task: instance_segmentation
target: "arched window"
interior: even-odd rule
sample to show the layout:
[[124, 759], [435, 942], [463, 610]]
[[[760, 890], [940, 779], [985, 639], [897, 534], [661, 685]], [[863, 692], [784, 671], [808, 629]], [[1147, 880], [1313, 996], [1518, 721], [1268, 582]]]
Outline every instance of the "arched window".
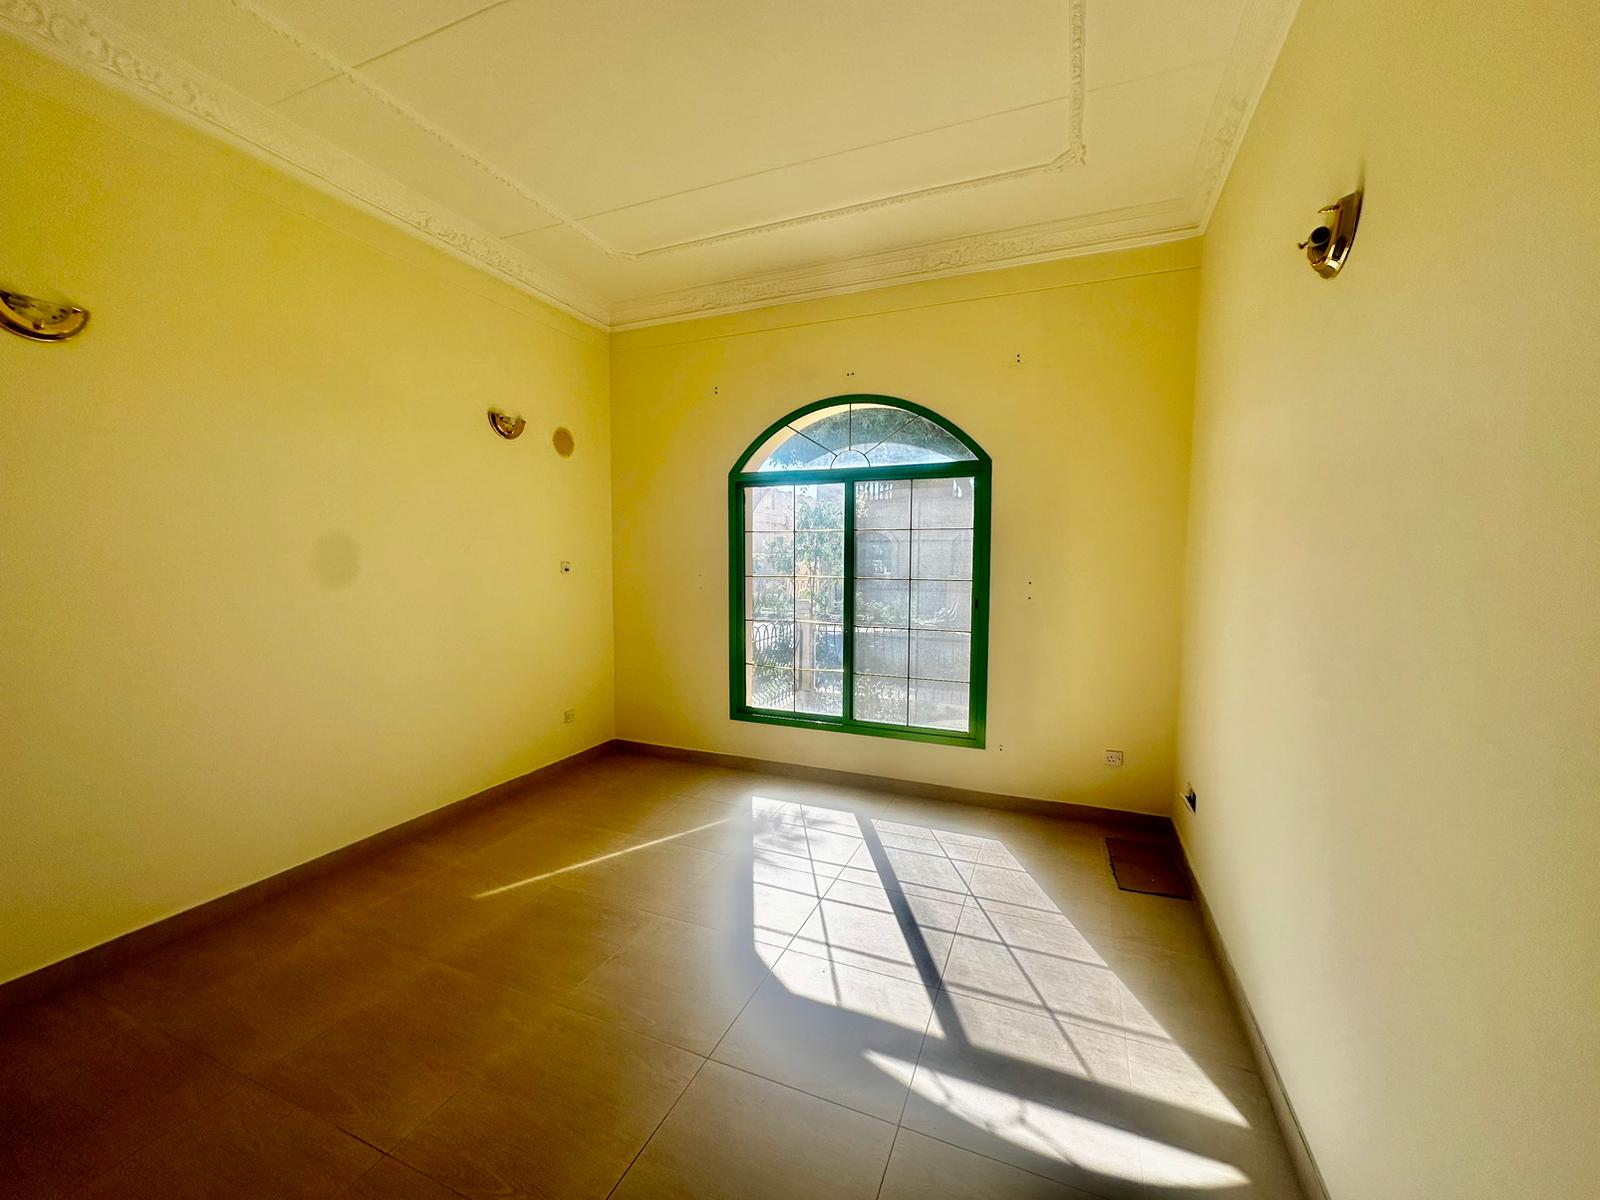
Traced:
[[734, 719], [980, 747], [984, 742], [989, 557], [990, 459], [968, 435], [927, 409], [891, 397], [856, 395], [820, 400], [793, 413], [758, 436], [730, 473], [730, 699]]

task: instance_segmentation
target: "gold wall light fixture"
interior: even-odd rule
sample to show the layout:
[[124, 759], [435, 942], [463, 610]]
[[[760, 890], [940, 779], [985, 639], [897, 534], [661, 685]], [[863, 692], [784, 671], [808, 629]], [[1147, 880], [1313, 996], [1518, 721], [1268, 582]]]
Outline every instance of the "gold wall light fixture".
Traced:
[[1362, 194], [1358, 190], [1343, 197], [1334, 203], [1319, 210], [1320, 214], [1327, 214], [1327, 220], [1311, 232], [1307, 240], [1298, 244], [1303, 249], [1312, 268], [1320, 277], [1331, 278], [1338, 274], [1348, 257], [1354, 238], [1362, 204]]
[[521, 435], [526, 425], [525, 419], [519, 416], [514, 416], [497, 409], [489, 409], [488, 414], [489, 424], [499, 436], [508, 440], [514, 439]]
[[75, 336], [85, 328], [90, 314], [83, 308], [49, 301], [0, 288], [0, 326], [27, 339], [45, 342], [63, 341]]

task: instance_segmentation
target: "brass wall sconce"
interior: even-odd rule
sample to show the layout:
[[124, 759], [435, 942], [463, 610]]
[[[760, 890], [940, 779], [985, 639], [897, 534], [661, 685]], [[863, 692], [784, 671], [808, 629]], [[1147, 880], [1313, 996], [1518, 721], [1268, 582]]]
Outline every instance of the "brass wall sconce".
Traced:
[[490, 425], [499, 436], [508, 440], [514, 439], [521, 435], [525, 427], [525, 419], [519, 416], [512, 416], [500, 410], [492, 409], [487, 412]]
[[0, 326], [27, 339], [45, 342], [63, 341], [75, 336], [85, 328], [90, 314], [82, 307], [60, 304], [6, 290], [0, 288]]
[[1318, 211], [1323, 214], [1331, 214], [1324, 223], [1312, 231], [1307, 240], [1298, 244], [1306, 253], [1309, 263], [1319, 276], [1331, 278], [1338, 274], [1348, 257], [1353, 242], [1360, 213], [1362, 197], [1360, 191], [1351, 193]]

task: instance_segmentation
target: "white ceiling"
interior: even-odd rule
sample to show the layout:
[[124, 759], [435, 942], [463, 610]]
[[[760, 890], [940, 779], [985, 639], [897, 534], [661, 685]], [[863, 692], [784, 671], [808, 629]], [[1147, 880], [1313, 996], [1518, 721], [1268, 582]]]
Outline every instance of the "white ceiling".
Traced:
[[1295, 8], [1292, 0], [687, 0], [93, 0], [0, 7], [0, 24], [235, 138], [597, 324], [619, 327], [1182, 236], [1200, 231]]

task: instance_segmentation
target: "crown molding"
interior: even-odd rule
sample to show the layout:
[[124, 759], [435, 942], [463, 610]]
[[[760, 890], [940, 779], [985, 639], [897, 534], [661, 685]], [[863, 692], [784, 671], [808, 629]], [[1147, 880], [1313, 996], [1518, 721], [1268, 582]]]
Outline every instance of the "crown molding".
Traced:
[[[59, 60], [66, 62], [290, 172], [322, 190], [427, 240], [557, 308], [600, 328], [632, 328], [910, 282], [1163, 242], [1203, 233], [1298, 6], [1298, 0], [1249, 0], [1183, 197], [1158, 204], [794, 267], [609, 305], [472, 222], [444, 209], [400, 182], [73, 0], [0, 0], [0, 28]], [[921, 189], [632, 253], [608, 246], [541, 197], [534, 195], [331, 54], [259, 9], [253, 0], [232, 0], [232, 4], [423, 129], [478, 168], [523, 196], [612, 260], [634, 261], [850, 216], [937, 195], [1064, 169], [1084, 162], [1083, 121], [1084, 0], [1070, 0], [1070, 101], [1067, 148], [1046, 164]]]
[[290, 167], [293, 174], [344, 201], [353, 201], [390, 223], [419, 234], [450, 252], [589, 324], [605, 328], [609, 318], [608, 306], [570, 281], [547, 272], [484, 229], [436, 205], [397, 180], [309, 132], [269, 108], [241, 94], [73, 0], [0, 0], [0, 27], [59, 61], [102, 79], [276, 165]]
[[926, 280], [1163, 243], [1194, 235], [1191, 206], [1186, 197], [1162, 203], [923, 244], [817, 265], [806, 266], [620, 303], [613, 307], [612, 330], [630, 329]]
[[895, 284], [1160, 243], [1203, 234], [1253, 114], [1299, 6], [1299, 0], [1249, 0], [1193, 165], [1185, 197], [1164, 204], [927, 244], [821, 264], [782, 269], [714, 284], [614, 304], [612, 328], [634, 328], [858, 291]]

